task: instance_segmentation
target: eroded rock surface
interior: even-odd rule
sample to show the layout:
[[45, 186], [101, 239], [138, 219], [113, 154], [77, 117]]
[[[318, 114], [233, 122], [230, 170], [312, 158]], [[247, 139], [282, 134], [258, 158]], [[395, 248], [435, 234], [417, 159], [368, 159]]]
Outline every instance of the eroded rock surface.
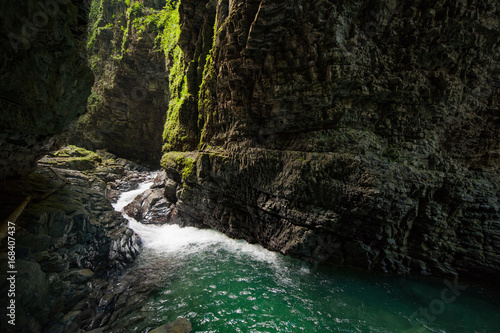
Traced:
[[161, 171], [155, 179], [150, 189], [148, 189], [134, 199], [131, 203], [124, 207], [123, 212], [144, 224], [161, 224], [170, 223], [173, 205], [166, 197], [166, 192], [168, 191], [168, 187], [166, 187], [167, 181], [165, 173]]
[[[106, 187], [105, 181], [97, 176], [103, 173], [102, 163], [83, 171], [59, 168], [54, 166], [71, 165], [81, 166], [81, 160], [94, 161], [97, 155], [102, 162], [102, 156], [87, 151], [86, 159], [82, 150], [78, 151], [78, 156], [65, 157], [76, 154], [74, 148], [67, 148], [52, 159], [46, 156], [35, 172], [26, 179], [18, 182], [12, 188], [34, 198], [16, 222], [17, 229], [15, 233], [16, 245], [16, 328], [20, 332], [78, 332], [81, 327], [98, 318], [92, 311], [109, 314], [103, 309], [83, 305], [97, 284], [117, 276], [132, 262], [139, 252], [141, 241], [133, 231], [127, 228], [127, 222], [119, 213], [115, 211], [104, 194]], [[8, 286], [4, 275], [0, 288], [2, 293], [6, 295]], [[7, 248], [7, 237], [1, 240], [2, 252]], [[118, 165], [113, 165], [108, 171], [107, 175], [112, 174]], [[2, 257], [2, 267], [6, 267], [8, 258]], [[0, 313], [5, 317], [6, 306], [1, 308]], [[71, 162], [72, 157], [78, 162]], [[7, 325], [5, 320], [2, 325]]]
[[[496, 2], [475, 0], [467, 2], [442, 0], [430, 2], [392, 1], [218, 1], [215, 7], [196, 10], [205, 1], [185, 0], [179, 10], [181, 22], [200, 22], [209, 17], [207, 10], [216, 11], [215, 33], [209, 59], [205, 62], [201, 87], [189, 90], [199, 78], [186, 75], [188, 91], [197, 103], [188, 102], [183, 109], [186, 113], [178, 122], [181, 128], [188, 119], [198, 119], [196, 135], [183, 137], [184, 142], [199, 141], [198, 149], [188, 149], [166, 138], [166, 148], [188, 152], [165, 151], [162, 163], [169, 177], [177, 182], [174, 215], [177, 223], [213, 227], [230, 235], [261, 243], [268, 248], [316, 262], [327, 262], [390, 272], [426, 274], [460, 274], [495, 280], [500, 273], [499, 83], [498, 77], [500, 29], [498, 21], [500, 7]], [[192, 66], [190, 59], [205, 46], [202, 34], [190, 23], [181, 24], [180, 41], [186, 67]], [[198, 41], [195, 47], [187, 47], [186, 37]]]
[[157, 45], [158, 30], [154, 21], [138, 21], [152, 16], [165, 5], [165, 1], [133, 2], [130, 8], [124, 1], [97, 0], [92, 2], [90, 13], [90, 24], [87, 48], [90, 66], [95, 76], [95, 81], [88, 103], [88, 111], [73, 128], [70, 138], [71, 143], [91, 149], [105, 149], [124, 158], [141, 162], [153, 166], [158, 166], [161, 154], [163, 128], [169, 101], [168, 78], [164, 56]]

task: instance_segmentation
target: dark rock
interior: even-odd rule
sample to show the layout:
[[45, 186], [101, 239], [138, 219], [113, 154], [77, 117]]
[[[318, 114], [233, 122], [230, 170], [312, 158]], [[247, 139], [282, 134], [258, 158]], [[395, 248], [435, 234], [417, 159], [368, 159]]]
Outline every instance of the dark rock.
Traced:
[[138, 196], [129, 204], [123, 208], [123, 212], [137, 220], [147, 224], [162, 224], [170, 222], [170, 216], [172, 208], [172, 204], [164, 198], [164, 190], [160, 188], [149, 189]]
[[[160, 260], [130, 271], [117, 279], [108, 282], [96, 280], [98, 282], [92, 285], [92, 291], [83, 302], [73, 308], [86, 313], [87, 318], [82, 321], [82, 328], [86, 331], [93, 329], [98, 326], [106, 332], [127, 332], [132, 325], [144, 319], [147, 314], [140, 311], [151, 293], [157, 291], [158, 287], [164, 284], [176, 266], [174, 262]], [[147, 275], [147, 279], [143, 278]]]
[[[104, 182], [90, 173], [88, 169], [85, 174], [81, 172], [67, 169], [50, 169], [41, 167], [23, 183], [22, 188], [34, 198], [40, 197], [54, 189], [59, 189], [51, 195], [40, 200], [33, 200], [16, 222], [20, 229], [16, 234], [20, 246], [26, 254], [22, 259], [17, 257], [16, 266], [18, 272], [16, 284], [20, 291], [16, 294], [19, 325], [20, 331], [40, 332], [41, 326], [51, 332], [60, 332], [77, 331], [85, 320], [85, 314], [77, 306], [90, 294], [89, 286], [99, 277], [108, 279], [115, 276], [133, 260], [140, 250], [140, 240], [134, 232], [126, 227], [127, 222], [119, 213], [114, 211], [108, 199], [104, 197], [101, 186], [94, 186]], [[58, 162], [47, 157], [45, 162], [55, 166]], [[0, 310], [0, 314], [5, 315], [5, 308]], [[64, 180], [69, 183], [60, 188]], [[5, 247], [5, 239], [1, 245]]]
[[164, 194], [168, 201], [175, 204], [177, 201], [177, 190], [178, 184], [174, 181], [171, 179], [167, 179], [165, 183]]
[[[462, 3], [444, 0], [422, 4], [402, 3], [392, 6], [373, 6], [368, 1], [339, 4], [333, 1], [305, 2], [299, 6], [293, 1], [254, 2], [249, 0], [240, 2], [221, 1], [202, 10], [193, 10], [202, 5], [200, 0], [185, 0], [180, 7], [181, 29], [179, 42], [185, 56], [174, 65], [185, 69], [189, 97], [181, 105], [182, 117], [166, 119], [184, 136], [166, 136], [162, 164], [168, 175], [178, 186], [169, 185], [168, 200], [176, 203], [174, 220], [183, 225], [209, 226], [233, 236], [262, 244], [267, 248], [303, 258], [398, 273], [462, 274], [470, 277], [495, 280], [500, 274], [500, 226], [497, 222], [500, 210], [500, 146], [498, 83], [494, 73], [499, 64], [495, 46], [500, 38], [498, 27], [489, 23], [491, 17], [498, 17], [500, 8], [477, 0]], [[206, 20], [216, 25], [213, 43], [204, 44]], [[201, 64], [190, 60], [198, 58], [210, 49], [209, 61]]]
[[40, 265], [45, 272], [52, 273], [57, 273], [65, 271], [69, 269], [70, 263], [65, 255], [59, 253], [45, 252], [48, 255], [39, 261]]
[[89, 269], [80, 269], [78, 270], [72, 270], [65, 272], [61, 274], [61, 278], [64, 280], [70, 281], [72, 283], [82, 284], [87, 282], [93, 277], [94, 273]]
[[153, 189], [165, 187], [165, 184], [167, 181], [166, 173], [164, 171], [160, 171], [153, 181], [153, 186], [152, 184], [151, 189]]
[[[19, 175], [25, 176], [34, 170], [36, 160], [51, 150], [60, 146], [63, 141], [61, 135], [77, 117], [85, 112], [87, 100], [93, 80], [91, 72], [86, 63], [86, 56], [83, 52], [87, 27], [86, 2], [82, 0], [59, 2], [56, 12], [46, 15], [46, 9], [40, 1], [28, 0], [23, 2], [10, 1], [3, 3], [0, 15], [0, 24], [3, 37], [0, 41], [2, 52], [0, 63], [0, 107], [1, 111], [0, 132], [0, 174], [2, 178]], [[46, 23], [33, 21], [37, 17], [45, 17]]]
[[192, 327], [189, 321], [185, 318], [179, 318], [174, 321], [161, 326], [150, 331], [152, 333], [191, 333], [192, 331]]

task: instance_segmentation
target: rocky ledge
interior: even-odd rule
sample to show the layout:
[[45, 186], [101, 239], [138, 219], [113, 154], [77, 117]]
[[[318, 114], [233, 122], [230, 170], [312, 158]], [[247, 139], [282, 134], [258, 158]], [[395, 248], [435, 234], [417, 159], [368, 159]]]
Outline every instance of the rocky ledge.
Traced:
[[[80, 327], [99, 326], [109, 321], [111, 309], [107, 307], [106, 294], [101, 289], [106, 290], [108, 281], [117, 276], [132, 262], [140, 250], [140, 239], [132, 230], [127, 228], [127, 221], [114, 209], [105, 194], [107, 187], [106, 181], [128, 176], [132, 180], [137, 173], [137, 166], [120, 159], [111, 159], [105, 154], [98, 155], [75, 147], [70, 147], [41, 160], [36, 171], [27, 178], [8, 185], [15, 198], [20, 192], [33, 198], [16, 222], [15, 240], [16, 262], [16, 331], [21, 332], [78, 332]], [[9, 287], [3, 275], [1, 289], [5, 296]], [[7, 238], [1, 240], [2, 253], [6, 254]], [[2, 267], [6, 267], [8, 258], [2, 254]], [[1, 307], [1, 315], [5, 318], [6, 307]], [[2, 275], [8, 270], [2, 269]], [[2, 326], [7, 322], [2, 320]]]
[[313, 264], [320, 262], [402, 274], [443, 275], [460, 275], [482, 280], [498, 278], [500, 270], [499, 178], [470, 170], [458, 173], [430, 172], [396, 163], [345, 154], [308, 153], [292, 151], [236, 149], [190, 153], [170, 153], [164, 163], [168, 176], [177, 182], [171, 202], [175, 202], [171, 215], [171, 222], [217, 229], [233, 237], [259, 243], [272, 250], [303, 259]]

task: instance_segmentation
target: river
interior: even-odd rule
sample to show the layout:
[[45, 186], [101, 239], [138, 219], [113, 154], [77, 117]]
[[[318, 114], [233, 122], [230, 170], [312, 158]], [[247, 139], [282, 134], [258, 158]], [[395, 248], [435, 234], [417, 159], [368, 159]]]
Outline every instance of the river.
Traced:
[[[229, 238], [220, 232], [173, 225], [146, 225], [129, 218], [129, 226], [143, 239], [144, 249], [130, 270], [147, 272], [143, 278], [157, 281], [155, 289], [140, 308], [141, 315], [133, 314], [124, 319], [130, 332], [144, 332], [180, 317], [187, 317], [192, 324], [194, 332], [404, 332], [408, 333], [427, 332], [453, 333], [464, 332], [500, 332], [500, 305], [497, 292], [469, 285], [457, 280], [451, 280], [387, 275], [321, 266], [317, 267], [246, 242]], [[137, 195], [149, 187], [151, 183], [144, 183], [136, 190], [124, 193], [115, 205], [115, 209], [120, 210]]]

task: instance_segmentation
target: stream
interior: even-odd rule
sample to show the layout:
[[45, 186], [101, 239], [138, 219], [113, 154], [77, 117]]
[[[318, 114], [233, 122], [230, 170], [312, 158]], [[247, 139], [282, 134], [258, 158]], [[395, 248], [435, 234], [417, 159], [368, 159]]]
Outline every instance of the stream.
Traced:
[[[142, 239], [145, 248], [129, 270], [143, 272], [143, 279], [154, 281], [154, 289], [141, 305], [140, 309], [121, 319], [129, 332], [145, 332], [180, 317], [189, 318], [195, 332], [437, 332], [443, 333], [466, 332], [500, 332], [500, 305], [497, 292], [467, 285], [459, 281], [402, 276], [394, 276], [327, 267], [314, 267], [297, 259], [287, 257], [241, 240], [232, 239], [217, 231], [190, 227], [182, 228], [176, 225], [145, 225], [127, 216], [130, 226]], [[144, 182], [138, 189], [123, 193], [114, 207], [119, 211], [150, 186], [152, 182]]]

